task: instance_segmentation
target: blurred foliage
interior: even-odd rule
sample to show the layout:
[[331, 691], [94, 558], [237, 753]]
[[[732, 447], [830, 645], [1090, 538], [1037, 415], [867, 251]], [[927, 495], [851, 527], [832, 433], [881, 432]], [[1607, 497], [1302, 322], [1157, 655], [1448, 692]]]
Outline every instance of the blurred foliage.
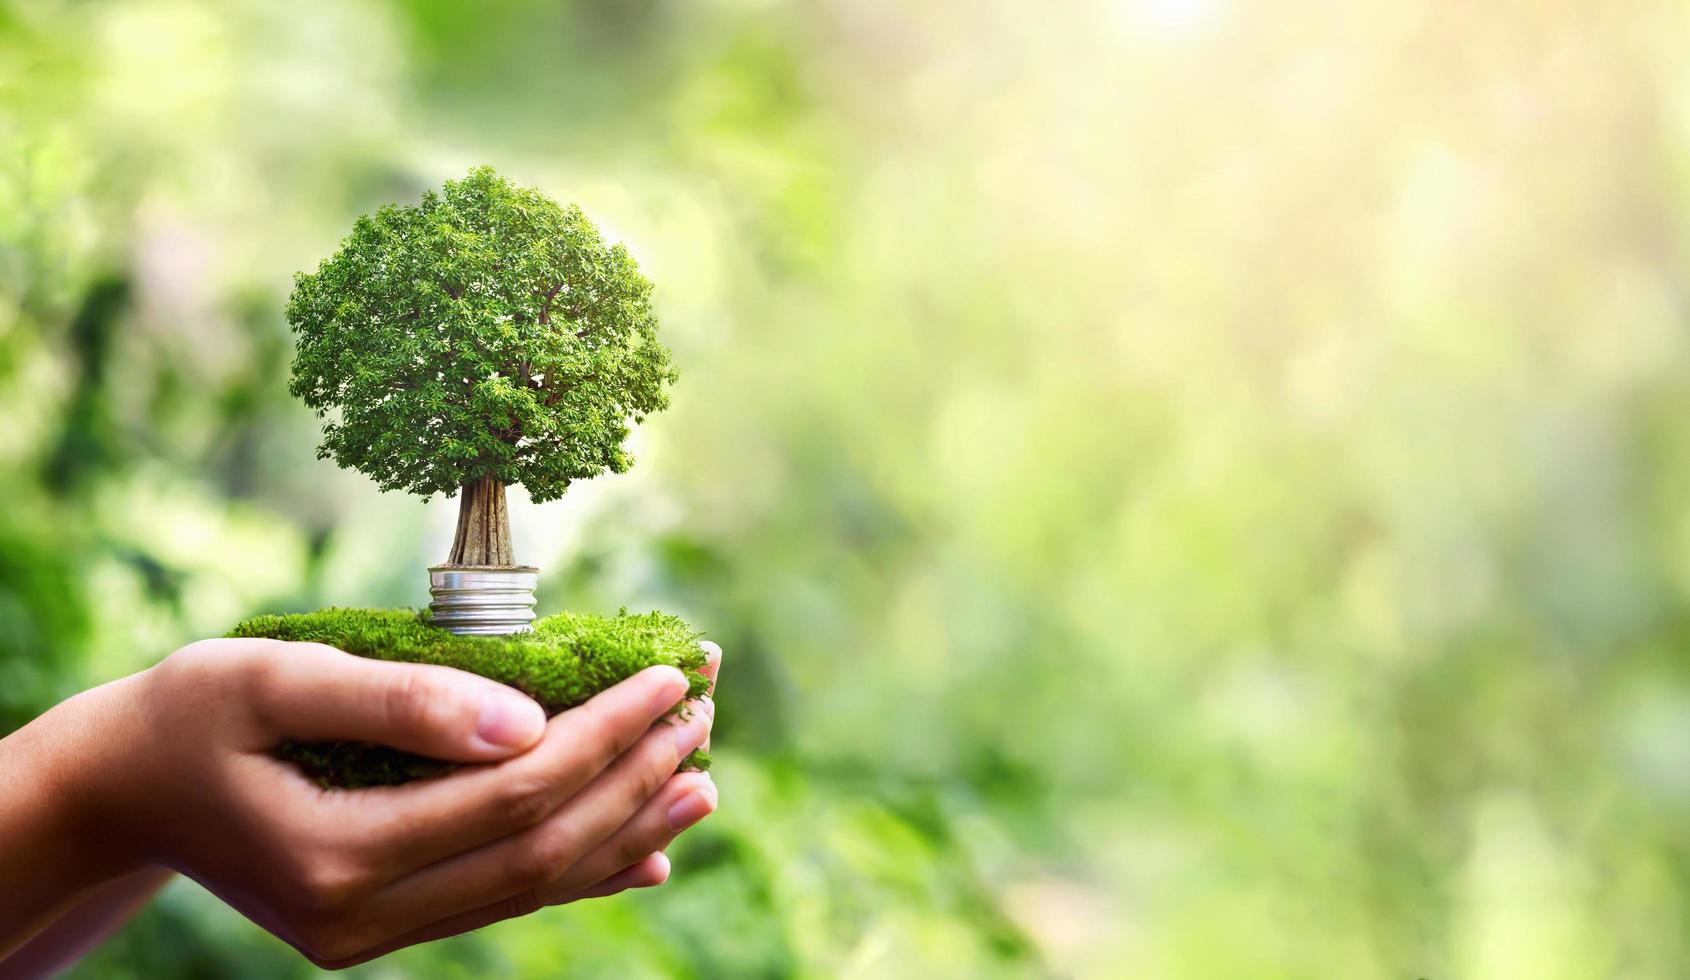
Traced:
[[[666, 888], [541, 914], [361, 967], [361, 976], [1683, 976], [1690, 965], [1690, 375], [1684, 370], [1690, 206], [1690, 12], [1665, 0], [1467, 4], [1092, 0], [1055, 4], [736, 0], [102, 3], [35, 0], [0, 9], [0, 431], [9, 494], [0, 524], [0, 710], [7, 724], [254, 613], [423, 603], [425, 566], [446, 551], [453, 505], [420, 505], [314, 460], [315, 420], [286, 396], [288, 276], [330, 251], [351, 218], [485, 163], [585, 210], [640, 260], [681, 375], [672, 410], [635, 433], [636, 470], [579, 486], [545, 508], [512, 500], [519, 556], [544, 568], [541, 609], [666, 608], [700, 625], [727, 650], [715, 747], [723, 810], [677, 846]], [[181, 882], [80, 971], [84, 976], [300, 976], [304, 962], [192, 886]]]

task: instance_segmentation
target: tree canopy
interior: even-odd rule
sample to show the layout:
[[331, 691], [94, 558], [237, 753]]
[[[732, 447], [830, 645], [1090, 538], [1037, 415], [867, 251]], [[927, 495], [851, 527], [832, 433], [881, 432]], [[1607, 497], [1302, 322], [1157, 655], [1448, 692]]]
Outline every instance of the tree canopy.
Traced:
[[318, 455], [369, 475], [385, 490], [449, 495], [482, 478], [523, 485], [536, 502], [560, 498], [572, 481], [628, 469], [634, 459], [623, 445], [631, 424], [668, 405], [667, 387], [676, 377], [650, 306], [651, 285], [621, 243], [609, 246], [577, 205], [562, 206], [537, 190], [515, 186], [486, 166], [409, 206], [388, 205], [358, 220], [337, 251], [313, 272], [299, 274], [285, 314], [298, 340], [289, 390], [325, 419]]

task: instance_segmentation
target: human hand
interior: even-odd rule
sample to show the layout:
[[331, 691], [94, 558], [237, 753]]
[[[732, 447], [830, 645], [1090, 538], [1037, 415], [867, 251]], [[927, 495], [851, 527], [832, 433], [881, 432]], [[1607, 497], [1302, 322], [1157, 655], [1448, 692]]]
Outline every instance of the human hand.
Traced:
[[[704, 697], [672, 723], [664, 717], [688, 689], [683, 673], [671, 667], [653, 667], [548, 722], [533, 701], [495, 682], [447, 668], [364, 660], [324, 646], [263, 640], [213, 640], [188, 646], [149, 671], [79, 695], [0, 744], [0, 774], [33, 760], [46, 767], [31, 796], [55, 801], [50, 825], [62, 844], [75, 841], [75, 874], [58, 873], [25, 904], [0, 899], [0, 954], [12, 933], [64, 892], [156, 862], [184, 872], [323, 967], [346, 966], [406, 945], [468, 930], [540, 907], [660, 883], [669, 869], [660, 852], [674, 836], [715, 809], [715, 788], [705, 773], [674, 773], [678, 762], [707, 739], [714, 706]], [[354, 791], [322, 790], [270, 753], [282, 739], [369, 741], [473, 765], [441, 779]], [[713, 680], [721, 655], [713, 648], [707, 670]]]

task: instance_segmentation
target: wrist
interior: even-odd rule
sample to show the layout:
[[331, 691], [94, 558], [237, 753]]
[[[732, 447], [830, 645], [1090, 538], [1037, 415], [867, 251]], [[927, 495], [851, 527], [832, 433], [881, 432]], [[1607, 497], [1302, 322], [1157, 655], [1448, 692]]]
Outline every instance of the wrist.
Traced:
[[65, 701], [0, 742], [0, 798], [8, 802], [0, 811], [0, 861], [7, 887], [0, 890], [0, 957], [52, 921], [98, 885], [145, 866], [142, 853], [113, 831], [111, 802], [121, 763], [118, 755], [127, 741], [120, 730], [130, 713], [126, 701], [131, 678], [89, 690]]
[[153, 769], [146, 750], [151, 732], [143, 706], [149, 670], [87, 690], [54, 709], [66, 708], [63, 753], [65, 764], [49, 767], [46, 789], [59, 804], [58, 820], [72, 840], [85, 876], [101, 881], [132, 873], [150, 865], [150, 844], [139, 834], [147, 822], [142, 815], [147, 776]]
[[0, 742], [0, 798], [21, 803], [0, 816], [0, 852], [9, 852], [13, 862], [26, 863], [36, 871], [24, 881], [48, 879], [54, 890], [80, 890], [145, 866], [141, 853], [112, 825], [120, 781], [129, 764], [122, 756], [135, 741], [135, 731], [124, 732], [132, 712], [128, 703], [136, 678], [126, 678], [75, 694]]

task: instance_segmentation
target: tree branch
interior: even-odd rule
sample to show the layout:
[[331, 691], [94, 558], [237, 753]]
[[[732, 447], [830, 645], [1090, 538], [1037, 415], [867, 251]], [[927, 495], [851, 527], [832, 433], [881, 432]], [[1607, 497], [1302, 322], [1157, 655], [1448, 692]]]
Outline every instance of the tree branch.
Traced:
[[561, 280], [552, 287], [543, 297], [541, 309], [538, 319], [539, 324], [549, 324], [551, 305], [556, 295], [562, 288], [564, 284]]

